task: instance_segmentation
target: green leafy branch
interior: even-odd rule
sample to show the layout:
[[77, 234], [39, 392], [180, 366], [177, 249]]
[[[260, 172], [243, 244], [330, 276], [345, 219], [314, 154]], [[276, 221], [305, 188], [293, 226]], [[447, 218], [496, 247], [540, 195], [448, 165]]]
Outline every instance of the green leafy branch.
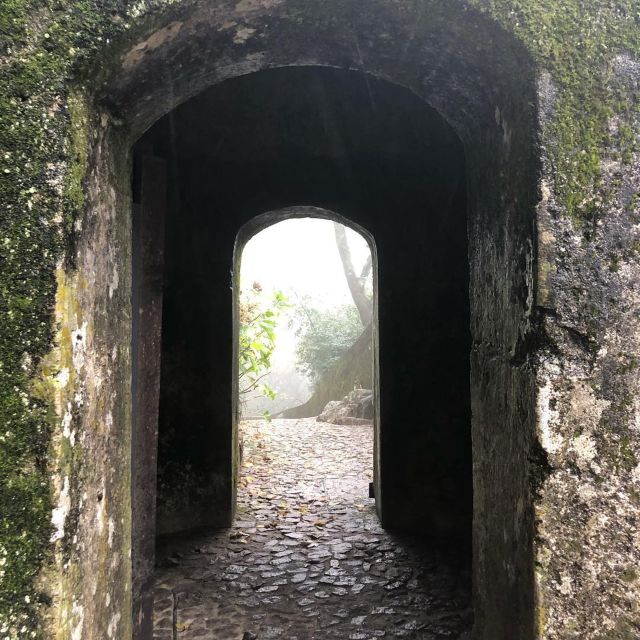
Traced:
[[246, 401], [249, 394], [253, 392], [271, 399], [276, 398], [276, 393], [264, 380], [271, 371], [271, 359], [276, 346], [276, 330], [279, 318], [282, 312], [290, 306], [285, 295], [279, 291], [274, 293], [273, 298], [266, 303], [259, 283], [254, 283], [251, 289], [248, 293], [241, 295], [240, 310], [239, 353], [239, 392], [242, 401]]

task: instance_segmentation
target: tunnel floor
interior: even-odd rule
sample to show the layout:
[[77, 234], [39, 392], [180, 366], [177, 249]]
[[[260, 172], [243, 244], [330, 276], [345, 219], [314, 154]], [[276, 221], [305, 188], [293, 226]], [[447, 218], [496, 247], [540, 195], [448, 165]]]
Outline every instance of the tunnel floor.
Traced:
[[395, 535], [381, 528], [368, 492], [373, 454], [373, 429], [366, 426], [339, 426], [308, 420], [247, 421], [242, 427], [244, 447], [236, 520], [232, 528], [188, 539], [165, 541], [159, 551], [155, 596], [155, 640], [284, 640], [404, 638], [418, 639], [467, 638], [472, 616], [470, 608], [468, 558], [454, 549], [444, 550], [417, 538]]

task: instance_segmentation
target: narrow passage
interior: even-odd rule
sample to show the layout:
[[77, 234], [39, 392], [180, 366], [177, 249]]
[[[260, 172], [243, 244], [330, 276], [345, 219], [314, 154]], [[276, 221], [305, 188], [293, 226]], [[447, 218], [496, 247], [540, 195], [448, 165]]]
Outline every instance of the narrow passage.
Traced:
[[470, 624], [468, 561], [459, 552], [438, 550], [426, 541], [388, 533], [381, 528], [367, 490], [371, 477], [373, 437], [372, 426], [339, 426], [308, 420], [253, 421], [242, 424], [243, 456], [236, 521], [231, 529], [162, 545], [156, 579], [154, 639], [159, 640], [323, 640], [327, 639], [356, 640], [407, 638], [416, 639], [465, 638]]

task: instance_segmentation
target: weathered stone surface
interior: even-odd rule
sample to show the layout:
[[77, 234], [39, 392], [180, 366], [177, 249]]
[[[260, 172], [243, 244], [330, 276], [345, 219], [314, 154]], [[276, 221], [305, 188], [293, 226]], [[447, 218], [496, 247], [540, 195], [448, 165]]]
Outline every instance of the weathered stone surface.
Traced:
[[[637, 145], [640, 128], [639, 112], [611, 114], [608, 125], [613, 137], [598, 163], [603, 176], [599, 190], [589, 196], [597, 210], [592, 219], [579, 225], [558, 214], [561, 207], [549, 186], [550, 177], [546, 174], [539, 217], [544, 234], [542, 238], [546, 290], [540, 293], [545, 343], [539, 354], [538, 381], [538, 436], [548, 466], [538, 489], [536, 567], [539, 603], [539, 626], [548, 638], [640, 638], [640, 529], [639, 524], [640, 468], [637, 388], [639, 379], [640, 345], [637, 322], [640, 305], [640, 256], [637, 251], [640, 238], [640, 156]], [[626, 95], [637, 94], [640, 84], [640, 59], [624, 54], [611, 61], [610, 91]], [[624, 130], [635, 132], [633, 150], [624, 152]], [[543, 131], [550, 127], [553, 102], [543, 117]], [[548, 87], [544, 97], [550, 100]]]
[[110, 134], [106, 125], [96, 129], [90, 168], [85, 179], [88, 210], [81, 223], [84, 233], [77, 238], [74, 268], [62, 274], [56, 306], [60, 362], [53, 368], [62, 378], [58, 387], [56, 403], [62, 417], [61, 431], [55, 434], [51, 463], [54, 467], [54, 497], [52, 541], [54, 545], [49, 587], [56, 606], [46, 612], [58, 637], [81, 638], [127, 638], [131, 632], [131, 493], [131, 352], [130, 284], [131, 238], [129, 172], [120, 173], [115, 159], [123, 152], [118, 139]]
[[351, 425], [372, 423], [374, 416], [374, 400], [372, 390], [364, 389], [354, 389], [342, 401], [331, 401], [324, 408], [322, 412], [317, 418], [318, 421], [334, 424]]

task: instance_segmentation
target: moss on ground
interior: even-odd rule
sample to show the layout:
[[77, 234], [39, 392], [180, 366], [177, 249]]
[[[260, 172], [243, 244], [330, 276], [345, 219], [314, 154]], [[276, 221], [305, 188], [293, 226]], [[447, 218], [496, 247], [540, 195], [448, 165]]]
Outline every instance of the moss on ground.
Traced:
[[[5, 0], [0, 11], [0, 318], [0, 514], [0, 636], [12, 638], [37, 637], [38, 603], [46, 598], [38, 592], [36, 579], [49, 552], [51, 501], [47, 457], [55, 415], [45, 394], [32, 392], [39, 363], [53, 347], [52, 317], [56, 290], [55, 271], [71, 238], [72, 221], [83, 211], [83, 183], [90, 118], [81, 87], [87, 69], [111, 62], [101, 54], [113, 38], [125, 43], [149, 23], [134, 20], [153, 3], [122, 0]], [[548, 126], [552, 143], [549, 151], [559, 202], [579, 226], [604, 216], [609, 197], [601, 172], [601, 160], [611, 147], [617, 149], [622, 162], [630, 162], [638, 141], [631, 123], [640, 108], [640, 96], [608, 80], [613, 56], [624, 51], [640, 56], [640, 8], [636, 0], [468, 0], [469, 5], [489, 15], [522, 40], [540, 66], [550, 72], [560, 92], [554, 117]], [[613, 132], [607, 124], [614, 114], [620, 124]]]

